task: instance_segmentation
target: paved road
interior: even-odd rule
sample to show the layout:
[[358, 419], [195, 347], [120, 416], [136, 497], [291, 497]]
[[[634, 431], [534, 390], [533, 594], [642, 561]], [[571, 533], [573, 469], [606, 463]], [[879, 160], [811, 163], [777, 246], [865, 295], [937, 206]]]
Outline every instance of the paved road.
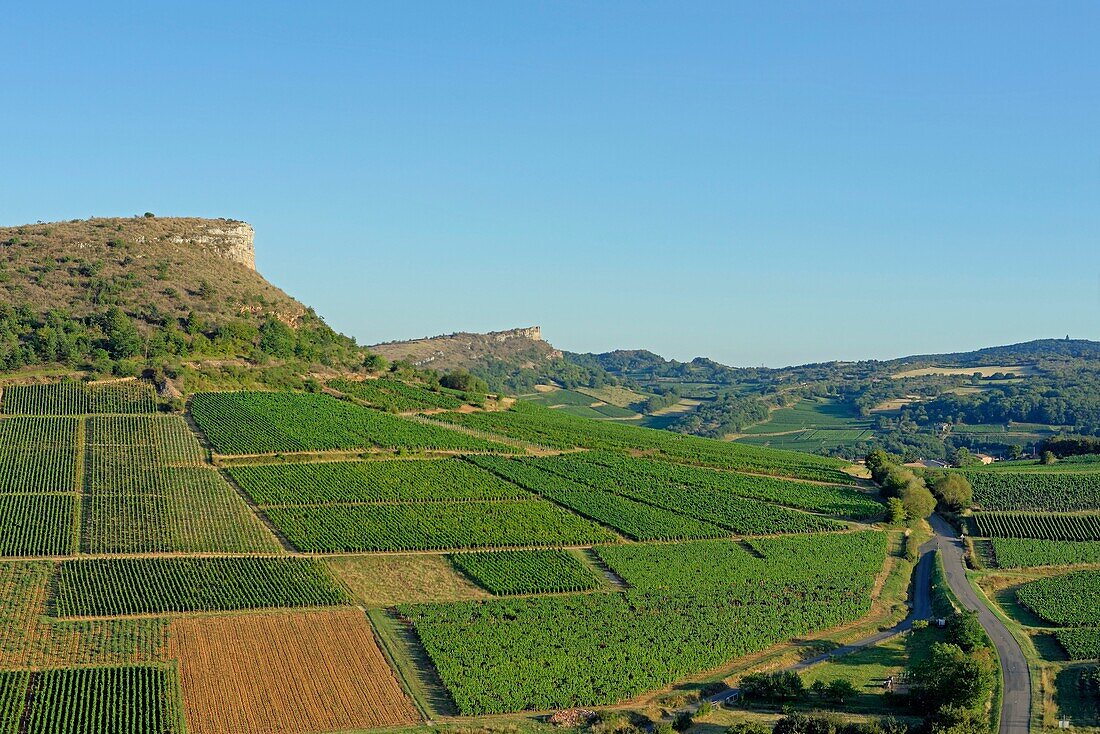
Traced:
[[1030, 721], [1031, 693], [1029, 672], [1026, 660], [1016, 640], [1002, 622], [979, 598], [966, 577], [963, 543], [948, 523], [937, 515], [933, 515], [930, 521], [937, 535], [934, 541], [941, 552], [948, 584], [964, 607], [977, 612], [979, 621], [991, 639], [999, 656], [1003, 673], [1004, 686], [999, 734], [1027, 734]]

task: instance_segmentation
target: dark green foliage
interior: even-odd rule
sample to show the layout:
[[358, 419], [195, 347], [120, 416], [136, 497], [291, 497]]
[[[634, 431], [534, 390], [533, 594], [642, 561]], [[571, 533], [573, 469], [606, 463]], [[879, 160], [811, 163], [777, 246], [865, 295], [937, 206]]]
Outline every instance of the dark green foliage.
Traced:
[[99, 616], [194, 611], [212, 611], [257, 608], [337, 605], [347, 603], [349, 599], [319, 562], [297, 558], [185, 558], [99, 559], [62, 562], [58, 568], [55, 591], [50, 607], [59, 616]]
[[948, 643], [933, 643], [928, 656], [918, 662], [909, 671], [912, 698], [919, 711], [936, 711], [946, 706], [975, 709], [985, 704], [992, 692], [996, 677], [996, 661], [990, 648], [980, 648], [970, 653], [963, 651], [959, 646]]
[[1086, 564], [1100, 564], [1100, 541], [1068, 541], [1010, 538], [993, 538], [991, 542], [998, 567], [1005, 568], [1069, 565]]
[[0, 672], [0, 734], [21, 734], [21, 722], [26, 703], [26, 693], [31, 674], [25, 670], [15, 672]]
[[747, 675], [741, 678], [738, 685], [741, 699], [747, 703], [758, 702], [792, 702], [805, 698], [807, 691], [802, 679], [795, 671], [779, 671], [772, 673], [756, 673]]
[[748, 398], [726, 395], [714, 401], [706, 403], [696, 409], [674, 420], [666, 428], [676, 432], [712, 438], [723, 438], [729, 434], [738, 432], [747, 426], [766, 420], [769, 414], [767, 404], [756, 398]]
[[1100, 659], [1100, 628], [1070, 628], [1056, 631], [1054, 635], [1071, 660], [1083, 660]]
[[454, 390], [464, 392], [483, 394], [488, 391], [488, 386], [485, 381], [476, 377], [465, 370], [457, 370], [443, 375], [440, 379], [440, 383], [443, 387]]
[[36, 416], [26, 417], [0, 418], [0, 494], [17, 493], [65, 492], [75, 490], [74, 476], [77, 448], [78, 420], [73, 418]]
[[73, 552], [73, 528], [76, 496], [72, 494], [29, 494], [25, 495], [0, 495], [0, 556], [35, 556], [66, 555]]
[[1059, 712], [1069, 718], [1074, 727], [1100, 727], [1100, 667], [1093, 665], [1088, 666], [1068, 667], [1058, 672], [1055, 682]]
[[948, 641], [959, 646], [964, 652], [969, 652], [978, 648], [989, 646], [989, 638], [979, 622], [977, 613], [967, 610], [963, 610], [952, 615], [947, 622], [947, 635]]
[[485, 589], [496, 595], [528, 594], [585, 591], [600, 587], [599, 578], [573, 555], [565, 550], [523, 550], [453, 554], [450, 559], [460, 570]]

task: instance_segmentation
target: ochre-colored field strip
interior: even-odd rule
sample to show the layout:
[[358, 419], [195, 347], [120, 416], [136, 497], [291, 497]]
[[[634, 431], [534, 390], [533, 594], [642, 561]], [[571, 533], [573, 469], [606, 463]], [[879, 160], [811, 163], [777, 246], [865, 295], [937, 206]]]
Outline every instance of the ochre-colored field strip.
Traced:
[[189, 734], [286, 734], [394, 726], [418, 722], [418, 717], [376, 643], [369, 623], [362, 611], [354, 610], [246, 615], [223, 617], [183, 618], [172, 621], [168, 654], [179, 661], [185, 712]]

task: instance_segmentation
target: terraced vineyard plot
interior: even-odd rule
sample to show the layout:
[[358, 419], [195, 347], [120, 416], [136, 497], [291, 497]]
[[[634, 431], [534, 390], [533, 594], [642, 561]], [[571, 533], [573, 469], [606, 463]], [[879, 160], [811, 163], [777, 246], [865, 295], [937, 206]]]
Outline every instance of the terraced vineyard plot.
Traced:
[[82, 499], [81, 550], [88, 553], [198, 552], [280, 552], [282, 548], [278, 541], [216, 470], [209, 467], [149, 469], [126, 478], [132, 489], [117, 491], [112, 485], [91, 487]]
[[596, 489], [612, 490], [635, 500], [690, 516], [728, 529], [739, 534], [767, 534], [809, 532], [844, 529], [844, 524], [829, 519], [742, 497], [720, 487], [702, 486], [688, 487], [667, 482], [654, 481], [643, 474], [595, 467], [584, 462], [569, 461], [569, 457], [555, 457], [548, 460], [534, 460], [554, 473]]
[[3, 388], [1, 410], [8, 414], [45, 415], [79, 415], [97, 413], [120, 413], [124, 414], [151, 413], [156, 411], [156, 400], [152, 385], [135, 381], [93, 385], [72, 381], [65, 381], [56, 383], [32, 385], [15, 385]]
[[74, 544], [73, 528], [76, 496], [72, 494], [31, 494], [27, 495], [0, 495], [0, 556], [41, 556], [64, 555], [72, 553]]
[[31, 673], [24, 671], [16, 672], [0, 672], [0, 734], [20, 734], [21, 721], [26, 701], [26, 693]]
[[964, 472], [974, 491], [974, 501], [985, 510], [1040, 510], [1060, 512], [1083, 510], [1093, 510], [1100, 507], [1100, 472], [1033, 472], [1029, 473], [1013, 471], [974, 470]]
[[76, 490], [74, 472], [77, 453], [78, 419], [63, 417], [17, 417], [13, 418], [0, 418], [0, 494], [18, 493], [67, 492]]
[[605, 451], [597, 451], [534, 460], [551, 468], [562, 466], [591, 478], [587, 483], [597, 486], [621, 484], [629, 486], [645, 483], [663, 482], [708, 490], [721, 489], [740, 496], [833, 515], [865, 519], [882, 513], [882, 505], [866, 494], [848, 486], [831, 486], [709, 469], [642, 458], [629, 457]]
[[135, 666], [115, 668], [89, 668], [50, 670], [33, 673], [30, 683], [34, 694], [27, 719], [25, 734], [183, 734], [182, 720], [176, 694], [177, 686], [175, 674], [170, 668], [158, 666]]
[[217, 618], [177, 619], [172, 626], [171, 655], [180, 659], [180, 675], [189, 734], [282, 734], [391, 727], [415, 723], [419, 719], [376, 643], [364, 614], [356, 609], [347, 611], [252, 615]]
[[258, 608], [338, 605], [348, 603], [348, 598], [321, 564], [312, 560], [293, 558], [162, 558], [65, 561], [58, 568], [55, 594], [51, 607], [57, 616], [102, 616], [197, 611], [213, 611]]
[[450, 557], [455, 565], [482, 587], [496, 595], [526, 594], [586, 591], [600, 587], [600, 580], [594, 572], [573, 555], [564, 550], [522, 550], [455, 554]]
[[973, 515], [978, 535], [993, 538], [1001, 537], [1083, 541], [1100, 539], [1100, 513], [1082, 514], [1056, 514], [1013, 512], [980, 512]]
[[372, 447], [469, 451], [490, 451], [515, 452], [510, 447], [433, 425], [428, 425], [366, 408], [325, 395], [271, 392], [198, 393], [191, 401], [192, 416], [220, 454], [249, 454], [356, 449]]
[[630, 499], [617, 494], [598, 490], [541, 470], [530, 462], [491, 456], [474, 456], [467, 459], [581, 515], [612, 528], [633, 540], [671, 540], [728, 536], [729, 531], [710, 523]]
[[382, 378], [362, 381], [332, 380], [328, 383], [329, 387], [361, 400], [378, 409], [395, 412], [407, 412], [438, 409], [454, 410], [462, 406], [464, 402], [451, 393], [442, 391], [436, 392], [423, 387], [407, 384], [398, 380]]
[[[866, 544], [883, 550], [880, 556], [862, 566], [845, 557], [822, 554], [801, 571], [780, 569], [745, 552], [746, 564], [756, 563], [756, 573], [745, 572], [741, 577], [749, 583], [713, 589], [713, 593], [701, 594], [697, 585], [688, 583], [673, 589], [639, 589], [620, 594], [587, 594], [403, 607], [462, 713], [475, 714], [609, 704], [655, 689], [807, 631], [833, 626], [862, 616], [870, 607], [869, 592], [885, 557], [885, 539], [865, 539]], [[724, 566], [707, 574], [720, 579]], [[676, 545], [646, 546], [675, 549]]]
[[1056, 631], [1054, 635], [1071, 660], [1087, 660], [1100, 659], [1100, 628], [1070, 628]]
[[855, 484], [855, 479], [841, 470], [849, 464], [839, 460], [799, 453], [781, 451], [672, 433], [667, 431], [630, 426], [612, 421], [593, 421], [577, 417], [519, 400], [509, 411], [438, 414], [435, 418], [481, 431], [556, 449], [583, 448], [618, 450], [652, 450], [660, 453], [661, 457], [678, 462], [773, 475], [847, 484]]
[[204, 464], [204, 451], [184, 420], [177, 416], [89, 417], [86, 431], [85, 492], [82, 503], [81, 548], [86, 553], [130, 553], [167, 551], [278, 552], [282, 547], [236, 492], [213, 467]]
[[259, 505], [288, 504], [323, 504], [347, 502], [418, 502], [484, 499], [514, 499], [529, 498], [530, 494], [488, 472], [459, 459], [407, 460], [285, 464], [234, 467], [229, 470], [232, 477]]
[[1062, 626], [1085, 626], [1100, 627], [1100, 571], [1080, 571], [1029, 582], [1018, 588], [1016, 593], [1018, 601], [1044, 620]]
[[508, 502], [467, 502], [451, 504], [291, 506], [266, 508], [265, 513], [285, 537], [299, 550], [310, 552], [383, 551], [392, 550], [432, 550], [521, 546], [575, 545], [613, 541], [616, 537], [594, 524], [541, 500]]
[[204, 464], [206, 457], [204, 450], [182, 417], [169, 415], [149, 416], [92, 416], [86, 423], [87, 479], [89, 483], [113, 487], [117, 489], [130, 488], [137, 470], [170, 466], [199, 466]]
[[1012, 538], [995, 538], [991, 540], [998, 567], [1007, 568], [1091, 564], [1100, 564], [1100, 541], [1062, 541]]
[[51, 620], [46, 617], [47, 587], [53, 573], [53, 564], [40, 561], [27, 562], [7, 562], [0, 564], [0, 668], [54, 667], [76, 665], [112, 665], [161, 661], [165, 659], [162, 653], [168, 623], [161, 619], [74, 621]]

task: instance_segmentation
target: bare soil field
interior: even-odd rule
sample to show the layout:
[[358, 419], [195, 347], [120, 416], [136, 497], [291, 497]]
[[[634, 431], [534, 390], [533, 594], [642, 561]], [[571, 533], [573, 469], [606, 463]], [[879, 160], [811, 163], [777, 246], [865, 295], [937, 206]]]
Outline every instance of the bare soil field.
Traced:
[[170, 632], [169, 655], [178, 658], [185, 713], [189, 734], [278, 734], [392, 727], [418, 722], [418, 716], [376, 643], [370, 624], [360, 610], [333, 611], [176, 619]]
[[444, 556], [430, 554], [347, 556], [326, 558], [324, 562], [336, 577], [343, 581], [357, 601], [367, 607], [383, 607], [406, 603], [421, 603], [486, 598], [491, 596], [460, 574]]
[[1012, 374], [1019, 376], [1028, 376], [1036, 374], [1035, 368], [1028, 365], [1018, 365], [1016, 366], [989, 366], [952, 368], [946, 367], [930, 367], [908, 370], [891, 375], [893, 379], [934, 375], [956, 375], [967, 376], [979, 373], [984, 379], [997, 373]]

